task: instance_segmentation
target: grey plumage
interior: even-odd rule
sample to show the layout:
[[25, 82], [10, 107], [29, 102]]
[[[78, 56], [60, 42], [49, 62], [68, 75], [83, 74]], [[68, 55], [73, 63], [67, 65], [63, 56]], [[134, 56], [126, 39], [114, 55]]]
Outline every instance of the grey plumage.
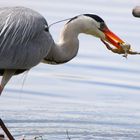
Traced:
[[29, 69], [34, 66], [36, 65], [46, 56], [50, 49], [52, 44], [53, 44], [53, 41], [49, 32], [45, 31], [47, 24], [46, 20], [38, 13], [28, 8], [22, 7], [7, 7], [3, 8], [0, 8], [0, 69]]

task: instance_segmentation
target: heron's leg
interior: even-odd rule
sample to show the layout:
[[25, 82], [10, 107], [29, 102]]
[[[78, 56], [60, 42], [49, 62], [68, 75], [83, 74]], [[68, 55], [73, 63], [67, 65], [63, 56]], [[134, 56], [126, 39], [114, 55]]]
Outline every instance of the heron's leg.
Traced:
[[5, 86], [13, 75], [15, 74], [16, 70], [12, 69], [7, 69], [9, 70], [5, 70], [1, 81], [0, 88], [0, 96]]

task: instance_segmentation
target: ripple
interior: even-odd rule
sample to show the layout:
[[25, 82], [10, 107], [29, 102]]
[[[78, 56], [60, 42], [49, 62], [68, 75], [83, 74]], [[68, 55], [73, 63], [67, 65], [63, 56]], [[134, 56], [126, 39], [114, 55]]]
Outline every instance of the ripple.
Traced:
[[[81, 49], [80, 47], [78, 57], [67, 64], [58, 66], [45, 65], [41, 64], [34, 68], [29, 72], [24, 85], [21, 90], [23, 75], [15, 77], [8, 84], [0, 100], [0, 115], [4, 120], [6, 124], [14, 136], [18, 139], [22, 135], [27, 135], [27, 138], [33, 138], [33, 136], [40, 135], [47, 140], [66, 140], [67, 136], [66, 132], [67, 130], [72, 140], [119, 140], [139, 140], [140, 136], [140, 108], [139, 110], [140, 101], [140, 73], [139, 56], [131, 56], [126, 61], [119, 56], [115, 55], [108, 51], [103, 47], [96, 47], [97, 46], [102, 46], [99, 41], [88, 36], [88, 37], [79, 36]], [[131, 13], [133, 7], [139, 4], [139, 1], [125, 0], [116, 0], [112, 1], [108, 0], [104, 1], [90, 0], [82, 0], [63, 1], [54, 0], [48, 1], [44, 0], [40, 1], [34, 0], [29, 1], [27, 0], [22, 1], [16, 0], [6, 0], [1, 2], [1, 6], [7, 6], [20, 5], [28, 7], [38, 11], [43, 14], [49, 23], [77, 15], [83, 13], [94, 13], [103, 17], [110, 29], [116, 33], [122, 38], [131, 44], [135, 49], [139, 50], [139, 24], [140, 20], [133, 17]], [[64, 23], [53, 26], [51, 32], [55, 39], [57, 38], [59, 30]], [[92, 47], [93, 43], [95, 47]]]

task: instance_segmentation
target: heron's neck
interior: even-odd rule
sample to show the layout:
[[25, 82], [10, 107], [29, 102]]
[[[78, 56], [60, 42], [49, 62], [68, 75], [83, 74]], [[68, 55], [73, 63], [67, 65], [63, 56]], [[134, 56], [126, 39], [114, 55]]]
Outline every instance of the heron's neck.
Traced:
[[54, 43], [54, 47], [53, 45], [52, 48], [49, 54], [48, 55], [45, 59], [47, 62], [47, 60], [53, 63], [53, 62], [58, 64], [60, 63], [64, 63], [70, 60], [74, 57], [75, 57], [78, 51], [79, 46], [79, 42], [78, 37], [79, 33], [84, 32], [82, 31], [83, 29], [79, 24], [79, 22], [72, 22], [74, 23], [70, 23], [66, 24], [60, 34], [59, 42], [58, 43]]

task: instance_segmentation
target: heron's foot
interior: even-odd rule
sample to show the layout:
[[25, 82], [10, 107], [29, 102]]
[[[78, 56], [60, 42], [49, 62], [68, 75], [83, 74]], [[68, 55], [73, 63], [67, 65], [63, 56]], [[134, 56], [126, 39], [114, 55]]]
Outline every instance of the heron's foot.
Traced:
[[124, 54], [122, 56], [126, 58], [127, 58], [128, 54], [133, 55], [135, 55], [140, 54], [140, 52], [132, 51], [130, 47], [130, 45], [124, 46], [126, 45], [121, 44], [119, 45], [123, 48], [118, 49], [116, 48], [112, 48], [109, 44], [102, 40], [101, 40], [105, 45], [107, 49], [113, 52], [113, 53], [122, 54]]

